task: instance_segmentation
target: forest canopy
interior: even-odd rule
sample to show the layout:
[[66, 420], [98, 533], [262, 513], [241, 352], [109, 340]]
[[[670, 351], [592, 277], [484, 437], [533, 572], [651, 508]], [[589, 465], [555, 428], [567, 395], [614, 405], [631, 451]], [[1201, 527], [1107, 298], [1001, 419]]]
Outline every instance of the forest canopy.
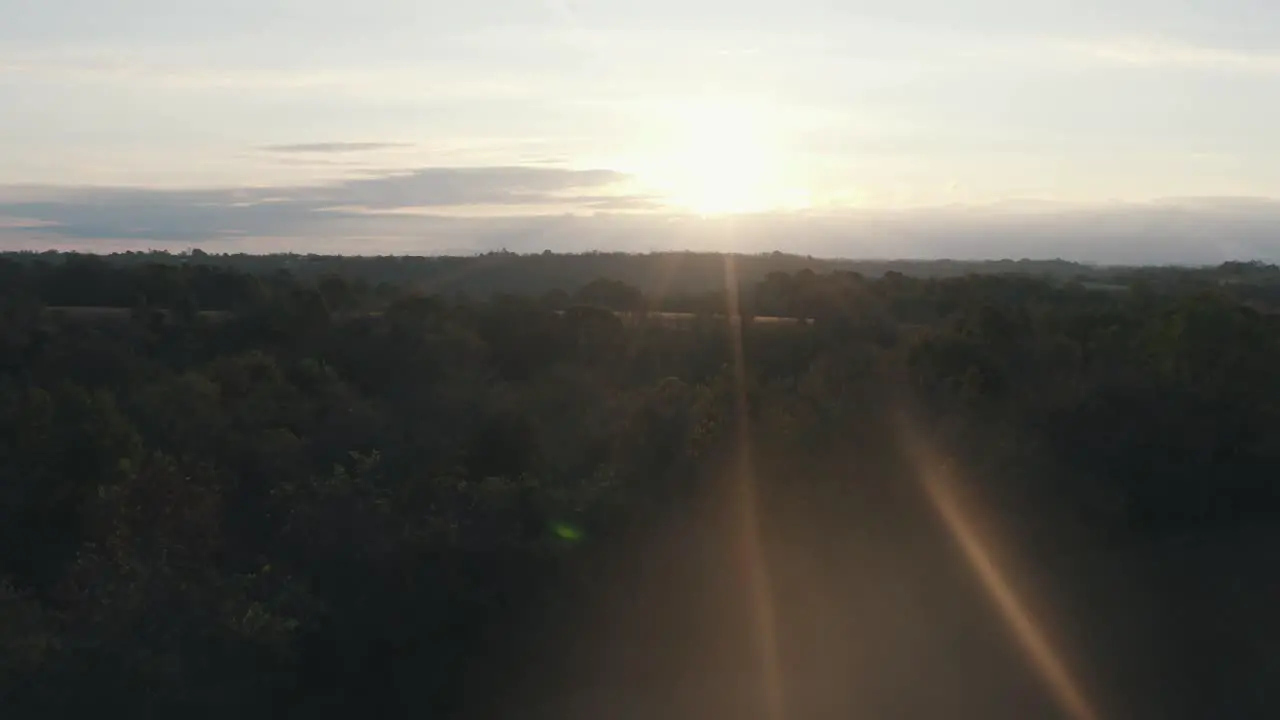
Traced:
[[[788, 539], [799, 514], [834, 538], [861, 528], [904, 548], [929, 522], [899, 489], [912, 461], [891, 419], [904, 415], [955, 466], [1042, 572], [1062, 552], [1060, 575], [1092, 590], [1134, 556], [1164, 584], [1170, 636], [1149, 694], [1132, 701], [1124, 717], [1263, 717], [1275, 704], [1275, 665], [1263, 643], [1278, 641], [1274, 614], [1258, 613], [1244, 636], [1177, 620], [1274, 589], [1274, 571], [1230, 576], [1231, 597], [1177, 592], [1217, 582], [1173, 568], [1186, 543], [1262, 558], [1280, 518], [1280, 281], [1276, 267], [1236, 262], [1214, 268], [1090, 268], [1064, 263], [857, 263], [772, 255], [508, 255], [439, 259], [226, 256], [182, 254], [0, 256], [0, 705], [24, 717], [78, 716], [91, 709], [158, 715], [308, 717], [320, 712], [457, 717], [557, 715], [569, 686], [528, 680], [548, 634], [614, 581], [621, 551], [710, 496], [741, 443], [751, 449], [766, 524]], [[1115, 634], [1079, 651], [1127, 682], [1134, 658]], [[796, 695], [834, 670], [814, 668], [793, 681]], [[802, 602], [781, 589], [781, 617]], [[518, 695], [529, 703], [519, 712], [496, 705]]]

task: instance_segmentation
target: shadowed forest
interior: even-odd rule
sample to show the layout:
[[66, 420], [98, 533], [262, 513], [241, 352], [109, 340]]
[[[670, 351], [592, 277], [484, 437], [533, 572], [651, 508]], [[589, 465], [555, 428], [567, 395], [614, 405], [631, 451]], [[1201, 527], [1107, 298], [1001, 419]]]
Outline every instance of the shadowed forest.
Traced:
[[0, 710], [7, 719], [123, 712], [132, 717], [396, 717], [588, 720], [1047, 718], [1274, 718], [1280, 711], [1280, 269], [1252, 262], [1205, 268], [1097, 268], [1062, 262], [849, 262], [775, 255], [488, 255], [475, 258], [358, 258], [193, 253], [97, 256], [17, 253], [0, 256]]

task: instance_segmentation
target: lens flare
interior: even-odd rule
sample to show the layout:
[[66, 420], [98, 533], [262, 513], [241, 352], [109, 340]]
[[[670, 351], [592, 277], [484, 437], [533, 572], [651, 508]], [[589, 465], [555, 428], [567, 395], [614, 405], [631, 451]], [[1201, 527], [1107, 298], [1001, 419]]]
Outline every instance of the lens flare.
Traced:
[[725, 254], [725, 283], [734, 385], [737, 435], [735, 442], [736, 455], [731, 497], [735, 528], [734, 549], [746, 576], [747, 592], [752, 612], [765, 720], [782, 720], [786, 717], [778, 644], [773, 592], [761, 529], [757, 489], [752, 456], [746, 388], [745, 360], [742, 335], [743, 329], [738, 292], [738, 276], [733, 254]]
[[1006, 624], [1015, 636], [1024, 653], [1063, 711], [1073, 720], [1100, 720], [1100, 716], [1041, 627], [1015, 591], [1005, 572], [997, 564], [993, 554], [984, 542], [970, 514], [965, 511], [948, 465], [931, 453], [905, 419], [899, 417], [898, 427], [917, 469], [920, 481], [931, 503]]
[[557, 523], [552, 525], [551, 529], [553, 534], [559, 539], [572, 542], [576, 542], [583, 539], [583, 534], [580, 529], [571, 525], [564, 523]]

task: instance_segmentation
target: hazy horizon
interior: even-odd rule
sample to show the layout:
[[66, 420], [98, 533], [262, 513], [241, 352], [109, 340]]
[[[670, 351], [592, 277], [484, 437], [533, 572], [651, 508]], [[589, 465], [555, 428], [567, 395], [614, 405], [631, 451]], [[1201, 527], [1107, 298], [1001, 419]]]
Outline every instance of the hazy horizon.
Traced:
[[910, 0], [893, 4], [799, 0], [787, 3], [655, 0], [641, 10], [619, 0], [502, 0], [477, 6], [394, 0], [242, 0], [182, 5], [154, 0], [0, 0], [0, 153], [0, 249], [147, 249], [364, 254], [511, 251], [773, 250], [832, 257], [1058, 258], [1101, 263], [1214, 263], [1229, 259], [1280, 260], [1280, 141], [1273, 135], [1280, 113], [1280, 8], [1258, 0], [1108, 3]]

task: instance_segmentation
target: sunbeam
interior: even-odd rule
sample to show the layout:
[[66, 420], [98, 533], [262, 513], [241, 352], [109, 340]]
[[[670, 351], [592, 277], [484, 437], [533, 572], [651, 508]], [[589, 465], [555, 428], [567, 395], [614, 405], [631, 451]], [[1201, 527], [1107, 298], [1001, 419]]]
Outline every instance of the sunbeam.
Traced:
[[971, 515], [965, 511], [949, 467], [933, 453], [905, 419], [899, 416], [897, 426], [917, 471], [917, 476], [929, 500], [1003, 619], [1016, 638], [1022, 650], [1062, 710], [1072, 720], [1100, 720], [1100, 716], [1067, 666], [1059, 651], [1053, 647], [1046, 634], [1018, 594], [982, 538]]
[[786, 717], [772, 585], [762, 536], [750, 435], [742, 320], [738, 292], [738, 277], [734, 255], [725, 254], [726, 313], [728, 325], [735, 391], [736, 432], [735, 445], [735, 466], [730, 474], [733, 527], [735, 536], [732, 545], [734, 554], [746, 576], [759, 661], [758, 665], [766, 720], [782, 720]]

